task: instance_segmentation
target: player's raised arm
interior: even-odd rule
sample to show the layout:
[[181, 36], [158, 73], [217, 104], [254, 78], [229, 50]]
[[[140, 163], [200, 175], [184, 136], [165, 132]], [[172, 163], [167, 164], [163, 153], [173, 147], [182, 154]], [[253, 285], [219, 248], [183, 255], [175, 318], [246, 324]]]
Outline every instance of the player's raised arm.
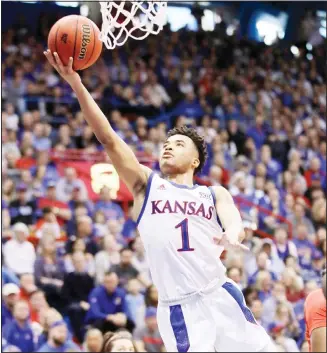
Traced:
[[[233, 245], [237, 245], [241, 243], [245, 235], [242, 220], [239, 211], [235, 205], [234, 201], [231, 195], [228, 190], [221, 186], [212, 187], [216, 197], [216, 207], [217, 213], [220, 219], [225, 231], [225, 235], [229, 244]], [[245, 248], [247, 247], [241, 246]]]
[[142, 186], [146, 184], [149, 172], [145, 167], [141, 166], [132, 150], [115, 132], [112, 128], [109, 122], [99, 107], [81, 81], [80, 76], [72, 69], [73, 61], [71, 57], [67, 66], [63, 65], [57, 53], [53, 55], [49, 50], [44, 53], [50, 63], [69, 84], [75, 92], [82, 111], [87, 122], [91, 127], [99, 142], [103, 145], [119, 175], [123, 180], [131, 192], [135, 194]]

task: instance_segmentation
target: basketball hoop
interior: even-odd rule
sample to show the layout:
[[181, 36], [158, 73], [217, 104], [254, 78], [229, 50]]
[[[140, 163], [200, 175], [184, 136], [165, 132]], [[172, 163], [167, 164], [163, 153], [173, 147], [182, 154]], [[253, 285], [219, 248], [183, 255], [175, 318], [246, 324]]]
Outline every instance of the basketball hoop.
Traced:
[[128, 38], [130, 37], [137, 40], [142, 40], [150, 34], [156, 35], [162, 30], [165, 23], [167, 2], [165, 1], [132, 1], [100, 1], [102, 17], [102, 25], [100, 39], [108, 49], [114, 49], [115, 47], [124, 45]]

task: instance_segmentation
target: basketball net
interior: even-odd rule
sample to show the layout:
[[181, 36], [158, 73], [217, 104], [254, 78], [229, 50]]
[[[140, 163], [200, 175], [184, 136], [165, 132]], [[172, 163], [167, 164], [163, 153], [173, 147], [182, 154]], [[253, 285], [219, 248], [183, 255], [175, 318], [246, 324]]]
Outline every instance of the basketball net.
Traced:
[[101, 30], [100, 39], [108, 49], [114, 49], [115, 47], [124, 45], [128, 38], [130, 37], [137, 40], [142, 40], [150, 34], [157, 35], [162, 29], [166, 21], [166, 13], [167, 1], [132, 1], [100, 1], [101, 12], [103, 21]]

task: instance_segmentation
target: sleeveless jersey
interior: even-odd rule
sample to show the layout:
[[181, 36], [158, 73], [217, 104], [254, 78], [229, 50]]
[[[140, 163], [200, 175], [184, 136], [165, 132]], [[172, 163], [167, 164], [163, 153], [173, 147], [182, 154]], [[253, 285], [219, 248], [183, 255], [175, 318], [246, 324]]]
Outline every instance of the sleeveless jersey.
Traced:
[[218, 236], [222, 234], [222, 230], [215, 206], [215, 196], [211, 189], [205, 186], [195, 185], [191, 187], [176, 184], [160, 177], [153, 172], [149, 177], [144, 202], [137, 223], [139, 232], [145, 247], [153, 282], [158, 289], [159, 299], [163, 301], [174, 301], [191, 295], [205, 288], [216, 281], [222, 279], [225, 275], [225, 268], [219, 259], [224, 248], [214, 244], [213, 239], [214, 235]]

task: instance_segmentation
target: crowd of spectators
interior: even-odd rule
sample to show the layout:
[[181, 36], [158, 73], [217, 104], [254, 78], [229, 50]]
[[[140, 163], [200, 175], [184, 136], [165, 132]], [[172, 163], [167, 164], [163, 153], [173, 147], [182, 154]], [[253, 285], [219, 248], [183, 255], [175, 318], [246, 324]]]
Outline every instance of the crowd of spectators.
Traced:
[[[216, 38], [213, 32], [172, 32], [166, 30], [141, 42], [130, 41], [124, 46], [111, 52], [106, 50], [94, 66], [81, 73], [84, 83], [108, 117], [115, 130], [135, 151], [156, 158], [171, 126], [192, 125], [205, 136], [210, 157], [196, 182], [227, 187], [235, 198], [245, 221], [246, 237], [245, 242], [251, 249], [250, 253], [226, 252], [224, 260], [228, 276], [238, 284], [257, 321], [265, 327], [282, 352], [308, 351], [304, 337], [304, 299], [320, 282], [320, 273], [326, 254], [326, 106], [325, 47], [314, 48], [312, 60], [307, 60], [303, 48], [298, 58], [281, 45], [269, 47], [228, 36]], [[156, 322], [157, 292], [151, 281], [142, 243], [133, 220], [111, 196], [110, 187], [103, 187], [97, 200], [91, 201], [85, 184], [74, 168], [68, 167], [60, 174], [57, 161], [51, 159], [51, 150], [68, 152], [72, 149], [101, 153], [102, 149], [84, 120], [72, 91], [46, 61], [43, 55], [48, 27], [45, 19], [43, 31], [36, 36], [25, 28], [8, 29], [2, 36], [2, 257], [2, 321], [4, 350], [54, 352], [73, 351], [100, 352], [105, 332], [125, 328], [132, 333], [140, 351], [156, 352], [164, 350]]]

